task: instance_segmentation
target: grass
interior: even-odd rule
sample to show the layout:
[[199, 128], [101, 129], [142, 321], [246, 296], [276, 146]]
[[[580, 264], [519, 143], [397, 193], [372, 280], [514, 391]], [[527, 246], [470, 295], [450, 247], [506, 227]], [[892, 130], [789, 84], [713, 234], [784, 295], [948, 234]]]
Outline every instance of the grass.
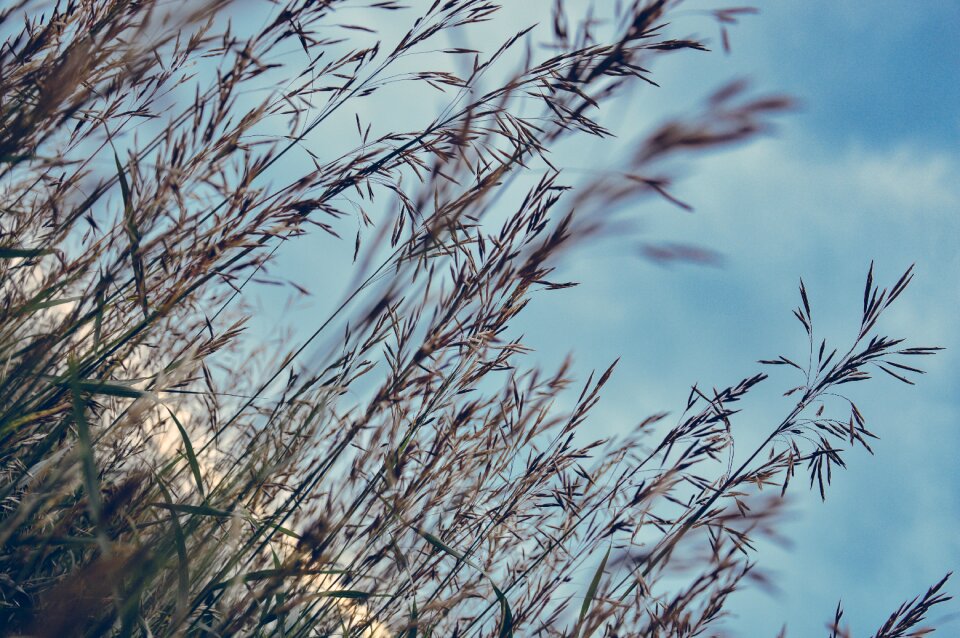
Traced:
[[[535, 49], [525, 27], [503, 37], [486, 24], [499, 15], [495, 2], [296, 2], [254, 10], [244, 3], [86, 0], [52, 3], [24, 0], [0, 11], [0, 358], [0, 625], [8, 636], [125, 636], [695, 636], [719, 632], [725, 601], [753, 574], [753, 540], [776, 530], [778, 504], [799, 469], [824, 498], [847, 445], [867, 448], [874, 435], [841, 386], [881, 372], [910, 384], [921, 370], [909, 362], [937, 351], [878, 334], [879, 316], [906, 290], [912, 271], [884, 289], [868, 275], [858, 338], [836, 349], [817, 339], [806, 288], [795, 313], [810, 342], [806, 362], [782, 356], [760, 364], [797, 368], [796, 405], [754, 450], [733, 460], [732, 407], [767, 377], [761, 372], [709, 393], [695, 386], [679, 419], [654, 414], [616, 440], [593, 440], [586, 423], [616, 365], [577, 384], [569, 361], [555, 370], [537, 369], [510, 323], [535, 295], [575, 285], [551, 278], [565, 251], [609, 228], [609, 212], [657, 196], [685, 208], [671, 193], [664, 161], [750, 139], [790, 104], [783, 97], [749, 96], [741, 84], [723, 88], [692, 116], [675, 118], [647, 133], [614, 167], [572, 187], [549, 155], [559, 144], [611, 137], [599, 113], [635, 83], [655, 84], [651, 70], [660, 57], [707, 50], [699, 40], [671, 35], [676, 1], [626, 2], [592, 21], [557, 2]], [[274, 351], [247, 327], [250, 311], [242, 295], [257, 285], [301, 286], [271, 274], [280, 249], [306, 234], [351, 244], [350, 283], [343, 301]], [[429, 122], [410, 129], [360, 117], [371, 95], [442, 96]], [[896, 611], [875, 636], [919, 636], [928, 609], [944, 600], [943, 581]], [[728, 27], [750, 10], [732, 9], [712, 13], [729, 48]], [[666, 258], [702, 260], [705, 253], [683, 249]], [[344, 122], [358, 134], [344, 151]], [[478, 44], [449, 47], [475, 32]], [[843, 636], [839, 606], [831, 631]]]

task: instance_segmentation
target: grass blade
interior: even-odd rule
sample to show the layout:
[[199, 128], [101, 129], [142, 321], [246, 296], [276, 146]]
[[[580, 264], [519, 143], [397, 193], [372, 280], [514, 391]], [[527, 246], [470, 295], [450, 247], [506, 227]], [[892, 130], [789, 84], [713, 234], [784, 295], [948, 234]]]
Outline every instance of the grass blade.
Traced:
[[189, 563], [185, 536], [177, 514], [175, 510], [173, 501], [168, 489], [160, 477], [154, 475], [166, 504], [172, 511], [170, 518], [174, 534], [174, 540], [178, 557], [178, 594], [177, 601], [178, 615], [185, 612], [189, 601], [189, 587], [190, 583], [189, 568]]
[[173, 410], [166, 406], [164, 406], [167, 410], [170, 416], [177, 428], [184, 444], [184, 451], [201, 498], [206, 502], [206, 497], [199, 465], [192, 443], [189, 436], [184, 427], [176, 416]]
[[595, 597], [610, 554], [610, 546], [608, 546], [603, 558], [592, 579], [581, 607], [579, 618], [573, 635], [579, 637], [585, 620], [590, 607]]
[[130, 258], [134, 273], [135, 283], [145, 319], [149, 317], [149, 310], [146, 293], [146, 287], [143, 262], [141, 254], [140, 241], [142, 237], [136, 222], [135, 214], [130, 189], [122, 166], [115, 150], [114, 155], [124, 207], [124, 228], [130, 242]]

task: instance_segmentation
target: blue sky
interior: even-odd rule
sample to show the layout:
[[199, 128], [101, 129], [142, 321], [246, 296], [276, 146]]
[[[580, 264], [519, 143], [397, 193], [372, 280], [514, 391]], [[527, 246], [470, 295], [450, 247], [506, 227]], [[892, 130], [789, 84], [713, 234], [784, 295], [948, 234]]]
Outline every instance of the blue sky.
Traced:
[[906, 143], [921, 143], [927, 148], [955, 151], [960, 142], [960, 84], [957, 80], [960, 67], [960, 48], [956, 43], [960, 21], [960, 4], [949, 0], [923, 0], [908, 3], [887, 1], [847, 2], [768, 2], [761, 18], [743, 26], [738, 55], [735, 65], [755, 68], [758, 76], [806, 99], [810, 110], [802, 125], [823, 145], [861, 143], [878, 149]]
[[[609, 119], [623, 145], [667, 114], [685, 111], [732, 77], [749, 77], [758, 91], [788, 93], [798, 98], [802, 108], [778, 121], [777, 131], [757, 141], [685, 164], [675, 193], [697, 208], [692, 216], [658, 201], [628, 213], [642, 230], [577, 250], [564, 264], [562, 277], [582, 281], [581, 287], [538, 297], [523, 320], [535, 360], [548, 365], [572, 351], [583, 375], [621, 355], [622, 361], [590, 425], [602, 433], [617, 432], [656, 412], [681, 407], [692, 383], [709, 386], [733, 383], [758, 371], [757, 359], [804, 351], [806, 338], [790, 314], [801, 275], [811, 292], [815, 319], [826, 336], [844, 344], [857, 327], [861, 291], [869, 262], [876, 259], [878, 279], [892, 283], [907, 266], [916, 261], [917, 279], [881, 326], [893, 336], [908, 336], [919, 345], [943, 345], [948, 350], [926, 364], [930, 372], [914, 388], [880, 377], [855, 395], [880, 437], [875, 458], [859, 451], [848, 456], [849, 470], [836, 476], [826, 503], [798, 490], [792, 502], [791, 549], [763, 546], [759, 566], [772, 572], [782, 591], [777, 597], [750, 591], [735, 598], [729, 627], [744, 636], [773, 636], [786, 621], [791, 636], [821, 635], [840, 597], [856, 636], [872, 633], [901, 601], [917, 595], [947, 571], [960, 568], [960, 471], [954, 455], [960, 447], [960, 333], [955, 315], [960, 298], [960, 56], [960, 4], [954, 0], [778, 1], [764, 3], [760, 16], [748, 16], [732, 32], [733, 54], [680, 55], [654, 68], [662, 89], [643, 88], [615, 105]], [[338, 297], [338, 290], [318, 290], [310, 273], [348, 256], [353, 246], [336, 247], [325, 239], [321, 253], [303, 240], [290, 245], [277, 267], [315, 291], [314, 299], [299, 302], [299, 317], [315, 318], [323, 301]], [[641, 241], [687, 242], [710, 247], [724, 255], [721, 267], [677, 265], [666, 269], [637, 257]], [[745, 441], [761, 436], [772, 420], [785, 413], [781, 392], [793, 386], [789, 374], [778, 371], [735, 426]], [[609, 141], [558, 155], [561, 164], [574, 169], [602, 165], [615, 150]], [[550, 1], [510, 5], [511, 27], [541, 18]], [[678, 13], [677, 27], [715, 38], [716, 30], [700, 17]], [[378, 105], [372, 102], [360, 118], [376, 120]], [[690, 1], [689, 9], [725, 5]], [[943, 635], [957, 633], [960, 622], [953, 620]], [[933, 617], [960, 610], [954, 603]]]
[[[627, 126], [640, 104], [658, 103], [666, 112], [735, 75], [750, 77], [758, 89], [786, 92], [799, 98], [803, 108], [780, 122], [775, 135], [695, 163], [676, 192], [698, 208], [694, 216], [679, 215], [666, 205], [642, 212], [647, 237], [707, 245], [725, 255], [721, 269], [679, 265], [668, 269], [637, 260], [628, 240], [608, 240], [607, 246], [580, 250], [567, 273], [584, 284], [561, 299], [541, 300], [530, 321], [550, 317], [555, 333], [544, 337], [541, 354], [566, 340], [583, 366], [599, 367], [620, 354], [625, 358], [603, 402], [599, 425], [633, 422], [640, 415], [680, 405], [690, 384], [723, 385], [753, 373], [756, 359], [804, 351], [804, 334], [788, 313], [796, 301], [796, 282], [802, 275], [812, 293], [815, 317], [827, 335], [843, 341], [857, 328], [859, 296], [870, 259], [876, 259], [879, 276], [891, 282], [911, 263], [917, 262], [916, 283], [882, 326], [890, 333], [949, 348], [928, 365], [930, 372], [914, 389], [879, 377], [856, 395], [882, 439], [874, 456], [851, 454], [849, 471], [839, 474], [825, 504], [808, 494], [793, 499], [792, 548], [762, 547], [759, 566], [772, 570], [781, 594], [742, 594], [731, 608], [739, 615], [728, 624], [741, 636], [774, 636], [785, 621], [792, 636], [821, 635], [840, 597], [856, 636], [874, 632], [901, 600], [918, 594], [947, 571], [960, 567], [957, 525], [960, 520], [960, 473], [957, 466], [960, 364], [956, 310], [960, 305], [960, 216], [960, 4], [953, 2], [849, 2], [771, 2], [733, 31], [733, 54], [709, 60], [674, 60], [658, 68], [661, 96], [637, 95], [622, 120]], [[772, 394], [747, 408], [740, 425], [747, 440], [784, 409]], [[774, 390], [792, 388], [788, 375], [773, 375]], [[937, 618], [958, 610], [955, 604], [933, 615]], [[956, 632], [960, 623], [953, 619], [943, 633]]]

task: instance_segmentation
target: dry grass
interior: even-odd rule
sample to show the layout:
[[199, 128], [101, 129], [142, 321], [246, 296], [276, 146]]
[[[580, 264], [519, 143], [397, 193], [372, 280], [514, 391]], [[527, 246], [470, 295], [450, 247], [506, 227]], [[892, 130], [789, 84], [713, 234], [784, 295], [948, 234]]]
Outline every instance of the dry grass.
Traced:
[[[559, 0], [553, 9], [549, 47], [527, 47], [526, 29], [477, 49], [447, 46], [447, 36], [482, 28], [499, 10], [490, 0], [415, 2], [290, 1], [248, 34], [229, 20], [252, 8], [242, 3], [73, 0], [54, 4], [24, 0], [0, 13], [0, 272], [0, 623], [6, 634], [193, 636], [695, 636], [715, 633], [727, 598], [752, 572], [752, 537], [773, 533], [779, 497], [800, 468], [824, 496], [845, 445], [866, 447], [872, 436], [860, 410], [839, 391], [877, 369], [908, 383], [919, 370], [905, 362], [936, 351], [876, 334], [877, 318], [906, 289], [911, 273], [882, 291], [868, 276], [860, 333], [854, 344], [834, 349], [817, 340], [805, 288], [796, 315], [809, 337], [809, 357], [801, 364], [784, 357], [760, 363], [797, 367], [796, 405], [753, 452], [733, 460], [732, 407], [766, 377], [758, 373], [722, 390], [693, 389], [682, 416], [671, 425], [655, 414], [618, 440], [595, 441], [583, 427], [614, 367], [575, 385], [569, 363], [551, 372], [532, 367], [509, 325], [536, 293], [574, 285], [551, 279], [563, 252], [601, 232], [615, 207], [670, 194], [662, 160], [748, 139], [789, 103], [781, 98], [749, 97], [739, 85], [719, 91], [695, 116], [671, 121], [640, 140], [613, 170], [571, 189], [549, 155], [563, 140], [610, 136], [595, 114], [634, 82], [649, 82], [657, 57], [706, 48], [699, 41], [669, 36], [668, 21], [678, 1], [621, 2], [605, 23], [575, 20]], [[242, 293], [258, 282], [276, 283], [269, 266], [288, 239], [315, 232], [352, 244], [352, 284], [342, 304], [279, 352], [262, 349], [246, 330]], [[446, 103], [425, 126], [405, 132], [356, 114], [363, 99], [396, 86], [407, 92], [438, 91]], [[942, 582], [892, 615], [876, 636], [914, 636], [928, 609], [943, 600]], [[355, 121], [358, 144], [332, 151], [324, 129]], [[371, 31], [381, 13], [403, 27], [393, 39]], [[747, 10], [715, 11], [727, 47], [726, 28]], [[450, 64], [444, 71], [415, 67], [427, 59]], [[504, 78], [504, 64], [521, 65]]]

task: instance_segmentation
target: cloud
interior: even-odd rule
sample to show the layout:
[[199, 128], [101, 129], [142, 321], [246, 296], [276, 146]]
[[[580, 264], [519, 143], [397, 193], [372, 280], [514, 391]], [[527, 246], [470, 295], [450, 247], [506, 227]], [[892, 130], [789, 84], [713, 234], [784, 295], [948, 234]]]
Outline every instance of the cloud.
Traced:
[[[889, 379], [876, 379], [860, 396], [884, 440], [876, 458], [860, 458], [850, 472], [841, 475], [826, 508], [803, 498], [804, 524], [796, 530], [797, 549], [772, 565], [786, 573], [786, 590], [803, 589], [774, 606], [800, 636], [821, 630], [836, 596], [843, 595], [850, 604], [849, 616], [861, 632], [880, 622], [901, 598], [914, 596], [950, 565], [960, 563], [960, 550], [947, 531], [956, 524], [958, 508], [948, 505], [960, 482], [952, 457], [943, 451], [960, 443], [952, 425], [960, 416], [960, 401], [954, 390], [960, 375], [955, 309], [960, 298], [960, 269], [954, 243], [960, 232], [960, 157], [907, 145], [883, 151], [854, 146], [830, 155], [812, 142], [797, 138], [767, 140], [710, 162], [687, 183], [694, 199], [700, 195], [703, 227], [695, 233], [741, 266], [731, 277], [749, 276], [749, 292], [737, 315], [742, 326], [729, 350], [681, 354], [692, 361], [761, 346], [751, 334], [767, 302], [801, 273], [816, 293], [821, 320], [829, 334], [844, 334], [844, 327], [856, 321], [857, 299], [867, 261], [874, 259], [886, 279], [916, 260], [918, 281], [892, 310], [884, 327], [892, 333], [952, 347], [924, 365], [931, 373], [914, 388], [892, 387]], [[756, 631], [751, 614], [760, 599], [748, 596], [739, 627]], [[776, 614], [770, 614], [770, 633], [777, 630]], [[875, 579], [876, 587], [863, 585], [863, 577]], [[677, 329], [696, 332], [696, 324]], [[820, 610], [805, 606], [814, 601]]]
[[[950, 502], [960, 485], [951, 451], [960, 443], [954, 424], [960, 419], [960, 400], [955, 389], [960, 376], [960, 341], [954, 312], [960, 301], [960, 261], [954, 244], [960, 232], [960, 156], [907, 144], [881, 150], [855, 145], [828, 151], [814, 137], [796, 131], [704, 159], [679, 186], [680, 196], [698, 206], [696, 215], [679, 214], [665, 203], [648, 206], [643, 237], [608, 239], [605, 246], [586, 246], [570, 257], [560, 278], [582, 280], [583, 286], [539, 297], [519, 328], [538, 349], [535, 358], [552, 361], [572, 349], [582, 374], [624, 356], [591, 422], [594, 433], [626, 429], [651, 411], [677, 408], [691, 383], [731, 383], [755, 371], [756, 358], [806, 348], [804, 336], [790, 317], [798, 276], [803, 276], [814, 299], [814, 320], [827, 335], [845, 344], [858, 325], [862, 286], [868, 263], [875, 258], [878, 280], [892, 282], [911, 262], [917, 262], [918, 278], [881, 325], [891, 336], [908, 336], [919, 345], [945, 344], [949, 350], [921, 364], [931, 372], [909, 388], [885, 377], [856, 389], [856, 399], [883, 438], [874, 457], [851, 453], [852, 469], [839, 475], [826, 505], [806, 495], [797, 500], [801, 521], [791, 527], [797, 546], [793, 552], [761, 551], [761, 566], [779, 571], [786, 596], [773, 602], [759, 593], [738, 597], [739, 620], [731, 624], [745, 635], [775, 635], [782, 621], [789, 621], [792, 636], [820, 633], [840, 595], [850, 602], [848, 616], [860, 632], [879, 624], [901, 599], [914, 596], [951, 565], [960, 564], [960, 547], [948, 537], [960, 513]], [[638, 258], [633, 246], [640, 240], [697, 243], [723, 253], [723, 269], [689, 266], [663, 269]], [[735, 425], [744, 451], [771, 419], [783, 415], [774, 400], [756, 396]], [[779, 375], [767, 382], [775, 390], [791, 381]]]

